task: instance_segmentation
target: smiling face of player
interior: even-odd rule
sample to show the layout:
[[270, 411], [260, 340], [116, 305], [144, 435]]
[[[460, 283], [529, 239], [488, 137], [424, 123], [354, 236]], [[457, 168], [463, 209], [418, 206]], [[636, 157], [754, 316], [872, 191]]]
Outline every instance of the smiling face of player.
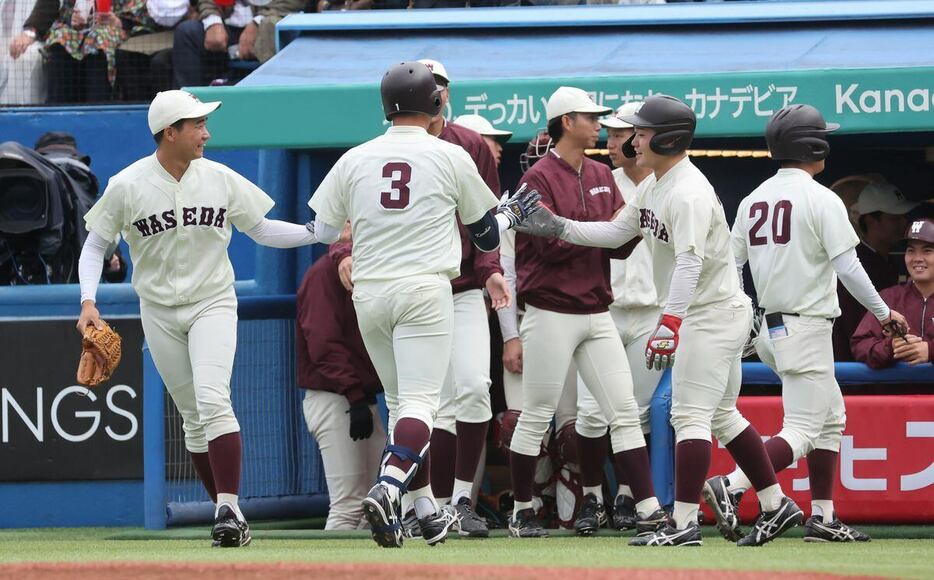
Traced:
[[203, 157], [204, 147], [211, 136], [206, 127], [207, 118], [185, 119], [179, 130], [172, 127], [167, 128], [165, 136], [170, 145], [172, 156], [181, 161], [191, 161]]
[[629, 139], [633, 132], [633, 128], [607, 128], [608, 137], [607, 142], [608, 155], [614, 168], [625, 167], [629, 168], [635, 166], [635, 159], [630, 159], [624, 156], [620, 147]]
[[633, 143], [633, 147], [636, 153], [635, 162], [637, 167], [651, 169], [658, 180], [670, 169], [686, 156], [686, 152], [683, 151], [674, 155], [662, 155], [652, 150], [650, 145], [652, 137], [656, 135], [656, 130], [645, 128], [636, 128]]
[[923, 293], [934, 291], [934, 244], [921, 241], [912, 240], [908, 244], [905, 255], [905, 265], [912, 280], [919, 288]]

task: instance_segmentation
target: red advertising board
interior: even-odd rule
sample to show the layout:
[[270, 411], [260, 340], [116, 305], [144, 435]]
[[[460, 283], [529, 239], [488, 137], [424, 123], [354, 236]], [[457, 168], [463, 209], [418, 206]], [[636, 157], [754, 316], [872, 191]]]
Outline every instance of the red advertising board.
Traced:
[[[920, 395], [898, 396], [846, 396], [847, 424], [841, 447], [839, 468], [834, 493], [835, 509], [840, 518], [847, 522], [934, 523], [934, 396]], [[781, 397], [741, 397], [738, 405], [740, 410], [764, 437], [779, 433], [782, 422]], [[784, 491], [800, 505], [806, 514], [810, 513], [810, 498], [806, 460], [802, 459], [779, 474], [779, 481]], [[734, 469], [735, 464], [726, 449], [719, 445], [714, 447], [711, 475], [726, 474]], [[743, 522], [751, 521], [759, 511], [754, 492], [748, 492], [742, 500], [740, 511]]]

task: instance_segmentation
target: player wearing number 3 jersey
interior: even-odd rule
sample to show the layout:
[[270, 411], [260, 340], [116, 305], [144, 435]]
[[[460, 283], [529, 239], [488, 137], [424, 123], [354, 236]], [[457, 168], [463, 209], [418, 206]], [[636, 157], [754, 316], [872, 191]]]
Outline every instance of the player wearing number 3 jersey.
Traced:
[[375, 541], [383, 547], [401, 547], [403, 538], [398, 501], [405, 492], [411, 493], [424, 540], [430, 545], [442, 541], [456, 519], [451, 508], [440, 510], [432, 494], [427, 462], [429, 440], [451, 354], [453, 303], [451, 281], [459, 272], [462, 249], [454, 212], [466, 226], [479, 250], [490, 251], [498, 247], [500, 233], [525, 218], [536, 206], [538, 193], [522, 191], [500, 203], [498, 213], [489, 213], [499, 202], [479, 174], [467, 151], [428, 134], [427, 128], [442, 106], [440, 91], [428, 66], [417, 62], [404, 62], [390, 68], [380, 83], [385, 115], [393, 124], [386, 133], [347, 152], [340, 158], [309, 201], [317, 220], [338, 228], [350, 219], [353, 236], [353, 300], [363, 341], [384, 387], [389, 414], [389, 438], [378, 481], [362, 503]]
[[[825, 136], [839, 125], [826, 123], [817, 108], [798, 104], [778, 110], [767, 125], [766, 137], [772, 158], [781, 162], [781, 169], [741, 202], [732, 231], [732, 245], [739, 270], [748, 260], [760, 305], [765, 311], [766, 332], [761, 333], [755, 345], [760, 356], [782, 379], [784, 418], [782, 430], [765, 444], [775, 472], [782, 470], [807, 455], [812, 495], [812, 517], [807, 521], [805, 541], [866, 541], [869, 537], [842, 524], [833, 515], [832, 492], [840, 443], [845, 424], [844, 400], [834, 376], [832, 337], [833, 319], [841, 314], [836, 293], [838, 275], [848, 291], [884, 324], [905, 324], [902, 315], [889, 309], [877, 293], [857, 258], [855, 248], [859, 243], [840, 198], [812, 178], [822, 171], [830, 148]], [[736, 498], [752, 484], [739, 468], [727, 477], [713, 477], [705, 485], [705, 497], [716, 515], [721, 533], [738, 533], [735, 512]]]

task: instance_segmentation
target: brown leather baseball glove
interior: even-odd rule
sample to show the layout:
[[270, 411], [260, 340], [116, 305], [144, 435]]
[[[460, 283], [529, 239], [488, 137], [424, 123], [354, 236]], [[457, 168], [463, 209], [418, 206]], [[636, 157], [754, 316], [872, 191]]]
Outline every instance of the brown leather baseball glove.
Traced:
[[121, 357], [121, 337], [108, 325], [104, 322], [104, 327], [101, 331], [89, 324], [85, 329], [82, 341], [82, 352], [77, 372], [77, 383], [90, 387], [94, 387], [109, 379], [119, 364]]

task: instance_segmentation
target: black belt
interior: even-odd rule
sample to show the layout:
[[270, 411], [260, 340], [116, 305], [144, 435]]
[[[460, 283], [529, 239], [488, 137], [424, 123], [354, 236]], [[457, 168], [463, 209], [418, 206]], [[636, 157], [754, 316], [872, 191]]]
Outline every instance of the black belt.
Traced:
[[[801, 315], [797, 313], [786, 313], [778, 312], [776, 313], [768, 313], [765, 317], [766, 324], [768, 328], [772, 328], [784, 326], [784, 322], [783, 317], [787, 316], [792, 317], [800, 317]], [[835, 318], [826, 318], [824, 319], [833, 322]]]

